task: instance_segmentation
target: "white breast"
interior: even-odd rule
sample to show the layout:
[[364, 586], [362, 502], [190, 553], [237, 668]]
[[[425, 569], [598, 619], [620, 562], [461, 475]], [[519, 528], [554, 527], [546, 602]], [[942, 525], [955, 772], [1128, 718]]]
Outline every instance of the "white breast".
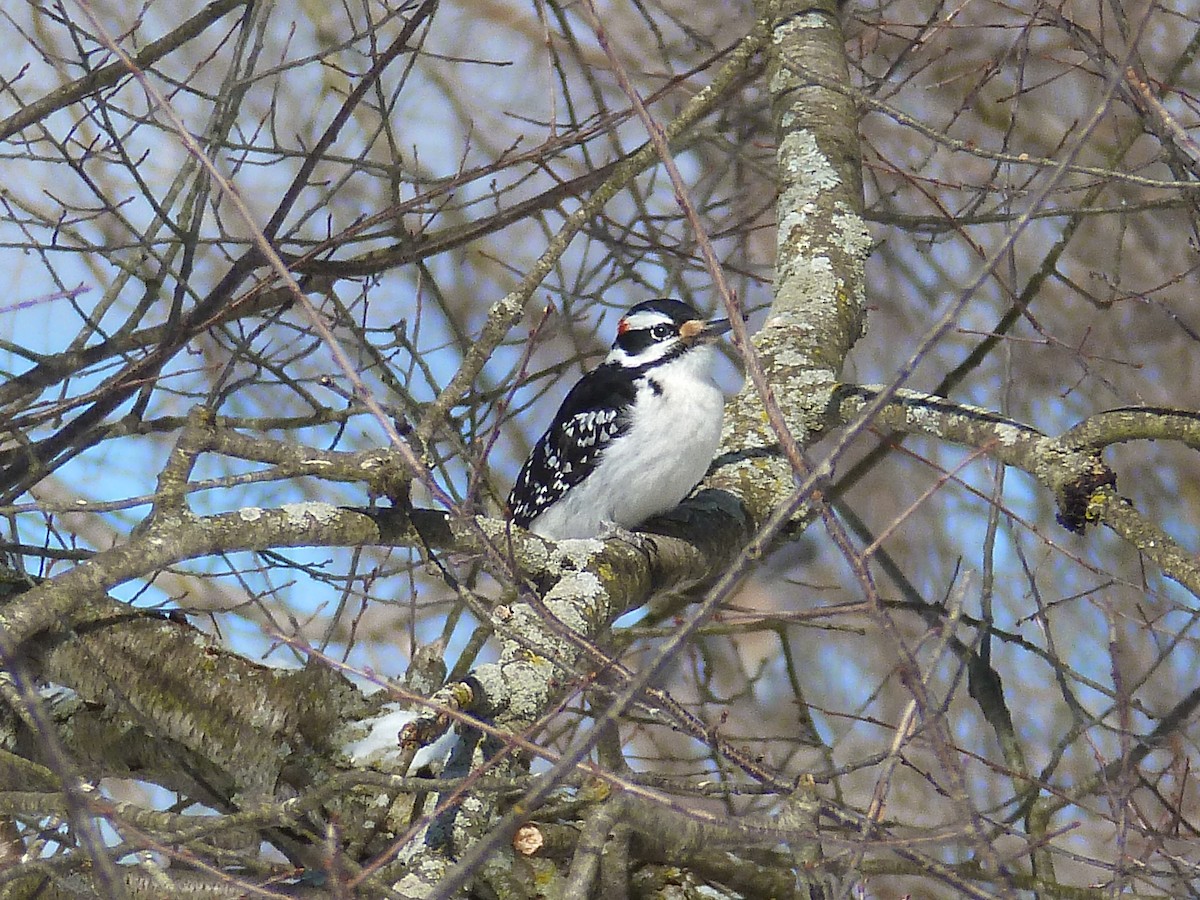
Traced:
[[696, 347], [675, 360], [650, 370], [639, 384], [632, 427], [607, 448], [597, 469], [531, 523], [532, 532], [554, 539], [594, 537], [613, 524], [629, 529], [678, 505], [702, 479], [718, 447], [725, 399], [712, 375], [717, 352], [709, 346]]

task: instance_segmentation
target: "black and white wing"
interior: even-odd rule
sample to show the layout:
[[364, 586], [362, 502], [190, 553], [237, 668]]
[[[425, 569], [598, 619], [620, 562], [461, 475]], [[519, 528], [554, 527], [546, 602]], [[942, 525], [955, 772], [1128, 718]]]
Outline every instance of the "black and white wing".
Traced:
[[536, 444], [521, 470], [510, 494], [509, 503], [513, 522], [525, 528], [543, 512], [592, 473], [610, 442], [628, 430], [630, 424], [627, 412], [636, 395], [636, 388], [628, 371], [611, 364], [605, 364], [585, 375], [568, 393], [549, 428]]

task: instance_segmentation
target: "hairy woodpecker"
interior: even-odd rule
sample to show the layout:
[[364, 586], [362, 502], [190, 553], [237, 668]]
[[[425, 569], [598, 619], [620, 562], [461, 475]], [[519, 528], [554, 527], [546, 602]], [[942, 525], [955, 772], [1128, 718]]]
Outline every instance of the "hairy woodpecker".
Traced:
[[554, 419], [522, 467], [508, 500], [513, 522], [549, 539], [592, 538], [615, 526], [631, 528], [678, 505], [704, 476], [718, 445], [725, 399], [714, 379], [715, 338], [729, 330], [728, 319], [707, 321], [691, 306], [675, 299], [656, 299], [636, 304], [620, 319], [614, 344], [603, 364], [583, 376], [568, 393]]

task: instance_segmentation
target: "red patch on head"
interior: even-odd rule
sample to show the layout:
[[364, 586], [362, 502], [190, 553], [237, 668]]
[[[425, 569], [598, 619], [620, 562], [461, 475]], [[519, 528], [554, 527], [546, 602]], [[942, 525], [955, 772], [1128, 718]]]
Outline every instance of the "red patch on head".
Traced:
[[626, 319], [622, 318], [618, 325], [617, 332], [618, 336], [623, 335], [630, 327]]

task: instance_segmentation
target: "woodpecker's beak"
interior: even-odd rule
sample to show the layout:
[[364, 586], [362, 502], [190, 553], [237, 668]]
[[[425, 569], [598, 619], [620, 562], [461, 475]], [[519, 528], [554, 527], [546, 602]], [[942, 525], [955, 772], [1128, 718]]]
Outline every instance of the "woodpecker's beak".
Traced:
[[686, 342], [692, 344], [707, 342], [727, 332], [732, 328], [729, 319], [720, 319], [708, 321], [700, 319], [685, 321], [679, 328], [680, 337]]

